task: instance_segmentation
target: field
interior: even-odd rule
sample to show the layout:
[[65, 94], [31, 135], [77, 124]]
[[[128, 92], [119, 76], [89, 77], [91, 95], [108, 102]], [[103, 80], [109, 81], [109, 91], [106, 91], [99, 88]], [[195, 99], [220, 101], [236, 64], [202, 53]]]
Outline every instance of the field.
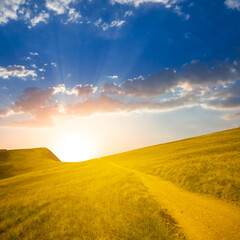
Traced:
[[114, 155], [104, 158], [105, 160], [110, 161], [118, 165], [133, 169], [159, 177], [172, 182], [181, 187], [189, 191], [206, 194], [218, 198], [239, 202], [240, 198], [240, 128], [235, 129], [183, 140], [154, 146]]
[[[240, 239], [239, 231], [240, 213], [239, 209], [240, 191], [240, 128], [180, 141], [140, 149], [124, 153], [78, 163], [62, 163], [46, 148], [20, 150], [0, 150], [0, 239], [107, 239], [111, 240], [120, 239], [160, 239], [164, 240], [183, 239], [229, 239], [234, 240]], [[206, 213], [198, 215], [199, 210]], [[199, 206], [197, 212], [195, 206]]]
[[0, 185], [0, 207], [1, 211], [0, 220], [0, 239], [116, 239], [174, 239], [173, 235], [177, 233], [175, 230], [174, 223], [168, 222], [172, 225], [171, 229], [166, 227], [163, 221], [171, 220], [166, 214], [151, 197], [146, 188], [133, 173], [112, 166], [104, 162], [94, 160], [82, 163], [63, 163], [61, 167], [56, 161], [56, 167], [36, 172], [27, 173], [1, 180]]

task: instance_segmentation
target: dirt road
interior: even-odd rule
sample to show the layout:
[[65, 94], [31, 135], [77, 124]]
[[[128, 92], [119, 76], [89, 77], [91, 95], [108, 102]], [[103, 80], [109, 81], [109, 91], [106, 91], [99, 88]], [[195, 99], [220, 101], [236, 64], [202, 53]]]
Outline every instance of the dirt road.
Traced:
[[[134, 172], [141, 180], [162, 208], [166, 208], [171, 216], [177, 221], [179, 226], [182, 228], [185, 235], [189, 240], [240, 240], [240, 208], [236, 206], [226, 202], [212, 198], [197, 194], [188, 192], [178, 187], [170, 182], [164, 181], [157, 177], [139, 172], [131, 169], [127, 169]], [[114, 165], [122, 168], [123, 167], [113, 164]]]

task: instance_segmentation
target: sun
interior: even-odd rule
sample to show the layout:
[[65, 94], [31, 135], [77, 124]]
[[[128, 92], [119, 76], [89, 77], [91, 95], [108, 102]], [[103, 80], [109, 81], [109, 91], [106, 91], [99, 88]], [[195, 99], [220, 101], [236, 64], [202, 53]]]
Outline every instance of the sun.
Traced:
[[93, 142], [89, 137], [82, 134], [73, 133], [69, 133], [64, 135], [57, 140], [54, 145], [52, 149], [53, 151], [61, 161], [66, 162], [78, 162], [94, 158], [95, 156], [95, 147]]

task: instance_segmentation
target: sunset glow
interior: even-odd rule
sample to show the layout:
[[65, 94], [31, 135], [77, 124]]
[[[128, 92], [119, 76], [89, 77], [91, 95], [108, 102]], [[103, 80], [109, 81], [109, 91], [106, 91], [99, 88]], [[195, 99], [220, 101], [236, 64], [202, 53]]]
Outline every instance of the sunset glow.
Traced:
[[61, 161], [66, 162], [78, 162], [94, 158], [96, 153], [94, 144], [88, 136], [85, 136], [81, 134], [72, 133], [68, 133], [68, 134], [61, 136], [52, 147], [52, 151], [56, 154]]
[[239, 52], [240, 32], [237, 24], [240, 20], [239, 0], [208, 1], [136, 0], [127, 1], [119, 0], [108, 1], [50, 0], [39, 1], [11, 0], [0, 0], [0, 148], [10, 149], [48, 147], [63, 161], [79, 161], [108, 155], [142, 147], [237, 127], [240, 119], [240, 56]]

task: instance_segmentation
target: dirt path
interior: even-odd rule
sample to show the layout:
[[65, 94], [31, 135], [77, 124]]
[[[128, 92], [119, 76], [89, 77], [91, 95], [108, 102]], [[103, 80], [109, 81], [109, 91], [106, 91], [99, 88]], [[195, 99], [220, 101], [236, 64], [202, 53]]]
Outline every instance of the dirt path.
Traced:
[[[127, 169], [135, 172], [135, 173], [141, 180], [146, 187], [148, 187], [149, 191], [159, 203], [162, 208], [166, 208], [168, 212], [178, 223], [189, 240], [240, 240], [240, 208], [229, 203], [219, 200], [193, 193], [188, 192], [178, 187], [170, 182], [164, 181], [157, 177], [139, 172], [131, 169]], [[122, 167], [114, 164], [113, 165], [120, 167]]]

